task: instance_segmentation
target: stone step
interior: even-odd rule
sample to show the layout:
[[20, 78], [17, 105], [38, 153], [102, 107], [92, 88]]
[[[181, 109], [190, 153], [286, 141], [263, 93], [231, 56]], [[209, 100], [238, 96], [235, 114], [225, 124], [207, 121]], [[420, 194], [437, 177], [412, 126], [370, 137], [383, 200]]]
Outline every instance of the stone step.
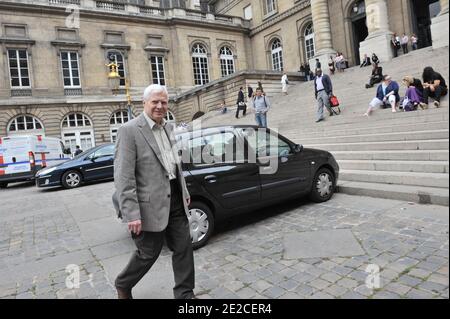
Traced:
[[[358, 151], [381, 150], [449, 150], [449, 139], [443, 139], [441, 140], [427, 140], [405, 141], [380, 142], [362, 143], [346, 143], [324, 144], [319, 144], [303, 145], [306, 147], [312, 148], [323, 149], [329, 151]], [[301, 138], [293, 138], [294, 142], [301, 143]]]
[[[301, 119], [305, 122], [311, 122], [316, 120], [317, 114], [317, 110], [316, 101], [311, 101], [306, 108], [287, 107], [284, 103], [272, 108], [269, 112], [269, 118], [273, 121], [287, 121], [295, 119]], [[434, 110], [439, 110], [443, 113], [448, 112], [449, 105], [447, 101], [442, 101], [439, 109], [435, 108], [431, 103], [428, 110], [423, 110], [419, 109], [413, 112], [405, 112], [397, 107], [397, 114], [392, 114], [390, 108], [382, 110], [379, 109], [374, 111], [371, 115], [370, 120], [378, 119], [382, 117], [393, 117], [388, 115], [388, 114], [396, 116], [402, 115], [413, 116], [418, 116], [428, 114], [435, 114], [440, 112]], [[341, 103], [340, 109], [341, 111], [341, 115], [335, 117], [336, 119], [344, 117], [347, 119], [354, 119], [363, 118], [363, 114], [367, 111], [370, 102], [373, 97], [368, 98], [370, 99], [364, 99], [362, 103], [358, 104], [346, 105], [345, 103]], [[328, 117], [328, 111], [324, 110], [326, 116]]]
[[[319, 124], [334, 125], [338, 125], [349, 124], [349, 127], [354, 127], [359, 125], [364, 126], [367, 124], [371, 125], [381, 120], [385, 121], [389, 120], [395, 123], [405, 123], [406, 120], [409, 124], [413, 121], [418, 122], [431, 121], [444, 121], [449, 119], [449, 112], [448, 108], [440, 108], [438, 109], [429, 109], [424, 111], [406, 112], [402, 112], [392, 113], [389, 109], [379, 110], [368, 118], [363, 115], [367, 109], [362, 110], [362, 112], [354, 113], [342, 113], [338, 116], [329, 117], [327, 116], [325, 121]], [[300, 127], [310, 126], [315, 127], [317, 126], [315, 115], [310, 117], [304, 116], [300, 113], [286, 114], [284, 118], [278, 114], [273, 114], [281, 112], [278, 110], [274, 110], [268, 112], [268, 119], [273, 125], [280, 123], [284, 125], [289, 124], [296, 124]]]
[[[410, 124], [448, 121], [449, 117], [449, 113], [448, 109], [430, 109], [425, 111], [411, 112], [401, 112], [393, 114], [387, 110], [379, 111], [369, 118], [364, 117], [361, 113], [357, 115], [344, 113], [339, 116], [327, 117], [326, 120], [320, 123], [315, 123], [315, 118], [306, 118], [300, 114], [296, 113], [292, 114], [287, 113], [284, 117], [276, 113], [283, 113], [278, 110], [273, 110], [269, 113], [268, 120], [269, 127], [287, 130], [295, 130], [312, 132], [315, 131], [327, 131], [331, 129], [338, 130], [361, 128], [385, 126], [395, 126], [403, 124]], [[242, 117], [242, 112], [240, 119], [235, 119], [233, 110], [226, 114], [220, 114], [216, 112], [201, 124], [207, 126], [233, 124], [255, 124], [254, 113], [249, 112], [246, 117]]]
[[417, 131], [440, 130], [449, 129], [449, 121], [440, 121], [438, 122], [422, 123], [412, 124], [406, 123], [408, 124], [390, 125], [382, 125], [382, 122], [378, 123], [380, 126], [368, 127], [356, 128], [343, 130], [335, 129], [334, 127], [330, 127], [329, 130], [313, 131], [310, 130], [306, 131], [300, 131], [297, 129], [288, 130], [283, 128], [283, 134], [298, 134], [305, 139], [311, 137], [322, 137], [335, 136], [333, 137], [342, 136], [353, 135], [374, 134], [382, 132], [385, 133], [399, 132], [403, 132], [406, 134]]
[[[327, 117], [322, 123], [315, 123], [316, 115], [316, 105], [313, 82], [307, 82], [291, 85], [287, 96], [282, 96], [278, 85], [268, 86], [272, 107], [268, 119], [269, 127], [278, 129], [280, 133], [294, 141], [308, 147], [328, 150], [335, 156], [341, 168], [339, 190], [347, 193], [411, 201], [421, 203], [429, 203], [448, 206], [449, 200], [448, 188], [449, 156], [449, 96], [442, 98], [441, 108], [437, 109], [430, 105], [430, 109], [424, 111], [391, 113], [389, 109], [376, 111], [369, 119], [362, 116], [376, 93], [376, 88], [365, 89], [372, 68], [354, 67], [332, 76], [334, 91], [341, 103], [341, 116]], [[431, 65], [448, 80], [448, 48], [436, 50], [429, 48], [417, 51], [382, 64], [385, 73], [390, 74], [400, 85], [403, 75], [411, 75], [420, 78], [423, 67]], [[211, 117], [207, 122], [215, 125], [232, 124], [255, 124], [254, 114], [236, 120], [232, 109], [230, 114]], [[403, 96], [406, 89], [402, 84], [399, 95]]]
[[410, 151], [394, 150], [389, 151], [333, 151], [332, 153], [338, 161], [345, 160], [386, 160], [401, 161], [405, 162], [410, 161], [449, 161], [449, 150], [414, 150]]
[[421, 140], [448, 139], [449, 137], [449, 129], [445, 130], [431, 130], [427, 131], [405, 132], [386, 133], [376, 134], [354, 135], [339, 136], [317, 137], [309, 137], [309, 138], [302, 136], [303, 144], [315, 144], [324, 141], [328, 143], [340, 143], [344, 142], [349, 143], [375, 142], [390, 141], [398, 141]]
[[354, 170], [377, 171], [391, 171], [404, 172], [443, 173], [441, 174], [449, 173], [449, 161], [405, 161], [383, 160], [338, 160], [338, 163], [341, 169], [346, 170]]
[[449, 188], [449, 174], [429, 173], [405, 172], [381, 171], [347, 170], [340, 170], [340, 179], [348, 181], [366, 182], [386, 184], [410, 185], [443, 188]]
[[337, 191], [345, 194], [366, 196], [380, 198], [399, 200], [423, 204], [432, 204], [436, 205], [449, 206], [449, 191], [448, 189], [419, 186], [396, 185], [396, 184], [391, 185], [382, 183], [377, 183], [359, 182], [340, 180], [337, 187]]

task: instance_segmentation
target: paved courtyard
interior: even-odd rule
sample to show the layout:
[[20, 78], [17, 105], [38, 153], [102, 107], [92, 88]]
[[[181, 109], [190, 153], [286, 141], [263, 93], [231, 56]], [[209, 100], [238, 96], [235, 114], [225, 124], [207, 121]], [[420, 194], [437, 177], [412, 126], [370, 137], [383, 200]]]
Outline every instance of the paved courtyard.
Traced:
[[[195, 252], [197, 295], [203, 298], [449, 298], [449, 213], [446, 207], [420, 205], [397, 201], [337, 194], [329, 203], [313, 204], [305, 200], [298, 200], [229, 220], [218, 227], [217, 232], [207, 246]], [[38, 190], [33, 185], [17, 184], [0, 192], [0, 298], [114, 298], [113, 280], [126, 263], [134, 247], [124, 225], [115, 218], [111, 202], [112, 182], [89, 185], [73, 190]], [[170, 252], [165, 248], [160, 259], [134, 290], [135, 298], [172, 298], [172, 276]]]

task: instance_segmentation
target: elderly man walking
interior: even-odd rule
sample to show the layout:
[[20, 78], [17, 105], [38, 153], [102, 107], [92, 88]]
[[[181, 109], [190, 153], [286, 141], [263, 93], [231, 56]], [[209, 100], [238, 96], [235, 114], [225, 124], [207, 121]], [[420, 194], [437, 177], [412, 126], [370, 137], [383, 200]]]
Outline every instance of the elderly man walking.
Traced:
[[324, 105], [328, 111], [330, 116], [334, 116], [330, 106], [330, 97], [333, 93], [333, 89], [331, 80], [329, 76], [323, 73], [321, 69], [316, 69], [316, 77], [314, 78], [315, 92], [315, 97], [317, 101], [317, 118], [316, 123], [324, 120]]
[[187, 208], [190, 203], [190, 198], [174, 146], [174, 142], [171, 125], [166, 125], [164, 118], [168, 110], [168, 93], [165, 87], [158, 85], [151, 85], [145, 89], [143, 97], [144, 111], [140, 116], [125, 124], [119, 129], [115, 156], [114, 175], [116, 191], [113, 197], [118, 205], [119, 210], [128, 227], [137, 249], [132, 256], [128, 264], [118, 276], [115, 283], [119, 299], [132, 299], [132, 289], [150, 269], [159, 256], [162, 249], [165, 237], [169, 249], [173, 252], [172, 261], [175, 283], [173, 290], [176, 299], [192, 299], [195, 279], [193, 251], [187, 216]]

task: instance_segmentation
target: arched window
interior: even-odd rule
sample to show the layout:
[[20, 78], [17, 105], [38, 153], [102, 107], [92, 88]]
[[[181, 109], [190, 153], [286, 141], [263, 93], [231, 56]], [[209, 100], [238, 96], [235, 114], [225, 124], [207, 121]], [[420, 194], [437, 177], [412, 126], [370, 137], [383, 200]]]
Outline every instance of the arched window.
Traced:
[[61, 129], [62, 139], [66, 147], [70, 148], [73, 153], [78, 144], [82, 150], [85, 151], [95, 146], [94, 133], [92, 122], [87, 116], [81, 113], [72, 113], [65, 116], [61, 124]]
[[209, 83], [208, 59], [207, 55], [207, 51], [205, 47], [201, 44], [194, 44], [192, 51], [192, 57], [194, 76], [194, 81], [195, 85], [204, 85]]
[[114, 61], [117, 63], [118, 67], [118, 71], [120, 78], [120, 86], [125, 86], [125, 78], [126, 76], [125, 71], [124, 58], [122, 53], [118, 51], [109, 51], [108, 54], [110, 61]]
[[272, 42], [271, 47], [272, 67], [273, 70], [279, 71], [283, 71], [283, 58], [282, 45], [280, 39], [276, 39]]
[[235, 72], [234, 61], [234, 56], [232, 51], [229, 47], [225, 46], [220, 49], [220, 61], [222, 77], [224, 77], [232, 74]]
[[117, 138], [117, 134], [118, 130], [124, 123], [128, 122], [129, 118], [128, 111], [126, 110], [121, 110], [112, 114], [112, 115], [110, 119], [110, 128], [111, 142], [115, 142]]
[[306, 28], [304, 33], [305, 41], [305, 49], [307, 60], [308, 60], [314, 57], [315, 53], [314, 30], [313, 24], [311, 22]]
[[175, 122], [175, 117], [173, 113], [169, 110], [168, 112], [167, 110], [167, 113], [165, 117], [165, 121], [169, 123], [171, 123]]
[[34, 135], [44, 135], [44, 127], [40, 120], [35, 117], [31, 115], [23, 115], [23, 114], [16, 117], [11, 120], [7, 127], [7, 132], [8, 136], [13, 135], [27, 134]]

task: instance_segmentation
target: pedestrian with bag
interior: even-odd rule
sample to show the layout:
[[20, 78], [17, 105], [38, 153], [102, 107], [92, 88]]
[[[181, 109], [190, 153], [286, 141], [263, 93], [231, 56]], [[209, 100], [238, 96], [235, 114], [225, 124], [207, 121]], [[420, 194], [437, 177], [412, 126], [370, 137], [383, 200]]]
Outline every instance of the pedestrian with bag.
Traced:
[[247, 106], [245, 102], [245, 97], [243, 89], [243, 87], [240, 87], [240, 89], [238, 93], [237, 104], [237, 108], [235, 117], [236, 117], [237, 120], [239, 117], [240, 110], [243, 110], [243, 116], [246, 116]]
[[330, 106], [330, 98], [333, 94], [333, 89], [331, 79], [328, 75], [324, 74], [320, 68], [316, 72], [316, 77], [314, 78], [315, 96], [317, 103], [317, 118], [316, 123], [320, 122], [324, 120], [324, 106], [328, 111], [330, 116], [334, 116], [332, 110]]

